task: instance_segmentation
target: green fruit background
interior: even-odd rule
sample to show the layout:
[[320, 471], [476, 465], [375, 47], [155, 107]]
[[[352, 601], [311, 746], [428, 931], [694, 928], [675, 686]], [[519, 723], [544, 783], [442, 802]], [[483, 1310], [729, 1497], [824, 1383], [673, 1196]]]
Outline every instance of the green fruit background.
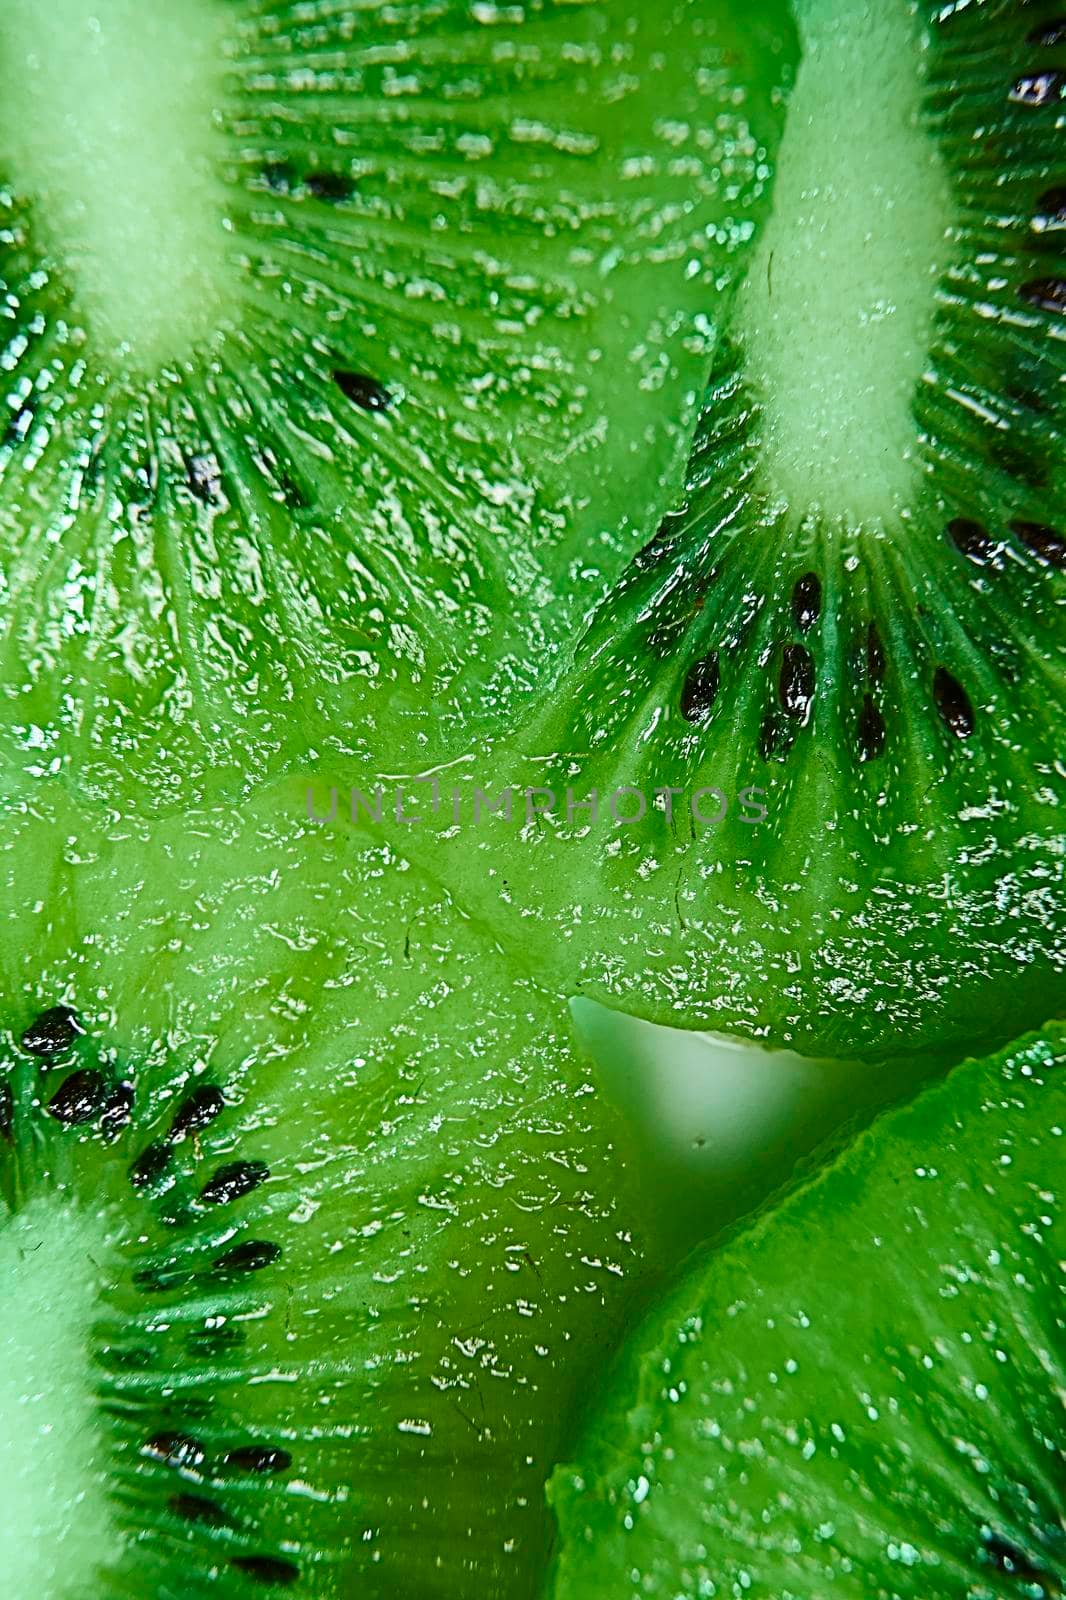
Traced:
[[1061, 1188], [1066, 984], [1062, 738], [1066, 588], [1066, 20], [1050, 0], [660, 0], [5, 0], [0, 51], [0, 1453], [8, 1493], [0, 1556], [14, 1600], [235, 1600], [266, 1594], [366, 1600], [1052, 1600], [1066, 1585]]

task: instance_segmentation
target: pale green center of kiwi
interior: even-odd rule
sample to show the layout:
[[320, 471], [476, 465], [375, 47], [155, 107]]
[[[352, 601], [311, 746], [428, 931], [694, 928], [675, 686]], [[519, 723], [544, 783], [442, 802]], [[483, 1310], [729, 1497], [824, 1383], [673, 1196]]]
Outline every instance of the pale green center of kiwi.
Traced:
[[211, 335], [232, 307], [224, 192], [219, 179], [213, 114], [222, 87], [224, 6], [209, 0], [5, 0], [0, 47], [0, 156], [5, 180], [32, 204], [32, 227], [50, 261], [72, 284], [77, 309], [103, 359], [143, 370], [180, 356]]
[[953, 207], [948, 177], [921, 117], [925, 43], [909, 0], [799, 0], [803, 52], [778, 163], [774, 209], [741, 296], [741, 327], [748, 367], [765, 405], [767, 467], [774, 488], [797, 511], [813, 508], [853, 524], [886, 524], [913, 500], [919, 448], [912, 400], [928, 358], [936, 281], [946, 262]]
[[3, 1515], [0, 1519], [0, 1586], [7, 1595], [24, 1597], [91, 1591], [93, 1573], [117, 1553], [118, 1544], [105, 1493], [108, 1466], [94, 1408], [89, 1347], [105, 1244], [100, 1220], [78, 1212], [57, 1197], [34, 1201], [14, 1216], [0, 1212], [0, 1460], [3, 1470]]

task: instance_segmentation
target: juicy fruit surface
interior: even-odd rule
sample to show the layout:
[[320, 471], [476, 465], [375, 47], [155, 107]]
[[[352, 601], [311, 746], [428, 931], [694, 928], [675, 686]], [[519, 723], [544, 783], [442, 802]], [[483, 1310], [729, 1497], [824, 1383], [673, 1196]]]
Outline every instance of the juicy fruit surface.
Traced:
[[[1057, 694], [1061, 476], [1053, 81], [1010, 76], [1016, 13], [995, 3], [938, 14], [928, 45], [909, 8], [882, 25], [807, 3], [793, 190], [805, 190], [804, 139], [842, 156], [823, 111], [865, 84], [901, 162], [930, 158], [913, 270], [943, 276], [931, 309], [891, 250], [870, 251], [879, 298], [898, 297], [886, 355], [828, 394], [854, 440], [910, 382], [927, 328], [939, 354], [902, 468], [862, 504], [831, 505], [828, 470], [803, 504], [789, 380], [768, 332], [818, 277], [816, 252], [781, 261], [773, 316], [749, 297], [777, 258], [771, 230], [725, 338], [719, 325], [762, 212], [796, 44], [782, 5], [745, 19], [703, 0], [356, 6], [182, 0], [165, 19], [122, 0], [62, 0], [46, 14], [16, 0], [0, 57], [8, 428], [0, 444], [0, 765], [6, 771], [0, 968], [9, 1036], [0, 1087], [0, 1253], [37, 1304], [56, 1303], [64, 1252], [78, 1255], [43, 1353], [19, 1318], [0, 1326], [9, 1365], [0, 1425], [14, 1439], [25, 1394], [43, 1397], [37, 1435], [19, 1440], [28, 1480], [52, 1483], [20, 1581], [55, 1600], [196, 1592], [518, 1597], [535, 1593], [550, 1545], [542, 1487], [590, 1373], [641, 1283], [638, 1198], [551, 985], [809, 1041], [979, 1029], [1003, 1009], [1001, 987], [978, 1004], [964, 979], [1022, 968], [1015, 1005], [1046, 991], [1055, 924], [1054, 725], [1034, 732], [1034, 710]], [[704, 836], [658, 807], [628, 836], [529, 824], [517, 844], [422, 837], [306, 823], [302, 770], [372, 777], [462, 757], [548, 684], [541, 712], [493, 747], [498, 786], [525, 764], [556, 787], [775, 782], [766, 832], [708, 858]], [[1055, 1505], [1038, 1482], [1023, 1526], [1019, 1470], [991, 1480], [1010, 1513], [974, 1536], [1010, 1575], [1038, 1562]], [[634, 559], [676, 484], [710, 350], [718, 359], [682, 509]], [[848, 216], [817, 212], [818, 249], [841, 249], [896, 158], [867, 162]], [[903, 74], [878, 75], [886, 40], [923, 65], [920, 117]], [[945, 951], [944, 901], [958, 908], [967, 966]], [[960, 208], [961, 173], [980, 145], [979, 205]], [[953, 606], [942, 605], [944, 550], [962, 574]], [[822, 354], [846, 367], [860, 347], [845, 339]], [[936, 818], [916, 824], [915, 795], [935, 796]], [[158, 66], [160, 95], [144, 98], [144, 61]]]
[[[0, 1452], [50, 1478], [54, 1503], [37, 1506], [37, 1527], [64, 1535], [32, 1547], [11, 1527], [34, 1581], [22, 1590], [52, 1599], [285, 1591], [311, 1595], [510, 1597], [535, 1593], [547, 1546], [543, 1485], [589, 1365], [618, 1334], [640, 1275], [637, 1203], [610, 1117], [570, 1039], [568, 1014], [414, 872], [373, 841], [295, 836], [286, 809], [263, 796], [243, 813], [204, 813], [107, 840], [68, 813], [47, 820], [70, 844], [37, 910], [3, 931], [4, 1042], [0, 1103], [0, 1268], [19, 1255], [17, 1282], [42, 1304], [32, 1327], [0, 1313]], [[53, 1433], [28, 1445], [26, 1410], [10, 1398], [24, 1377]], [[5, 906], [12, 903], [11, 863], [31, 859], [41, 823], [27, 817], [19, 851], [5, 863]]]
[[766, 148], [783, 119], [777, 91], [790, 62], [783, 3], [749, 30], [721, 4], [676, 0], [650, 14], [621, 0], [503, 6], [464, 3], [342, 6], [184, 0], [166, 16], [127, 0], [68, 0], [44, 9], [17, 2], [0, 56], [6, 397], [9, 414], [0, 447], [0, 753], [9, 766], [63, 780], [96, 799], [164, 809], [277, 772], [296, 751], [328, 745], [387, 763], [440, 746], [532, 681], [650, 530], [679, 479], [715, 329], [705, 307], [749, 242], [766, 192]]
[[491, 761], [553, 792], [554, 805], [504, 867], [482, 836], [448, 846], [496, 923], [541, 927], [543, 946], [586, 994], [663, 1021], [773, 1037], [811, 1054], [875, 1053], [883, 1047], [987, 1048], [1066, 1005], [1062, 726], [1066, 655], [1062, 103], [1053, 87], [1063, 55], [1045, 7], [990, 3], [915, 14], [908, 5], [831, 7], [814, 0], [800, 8], [803, 52], [768, 223], [720, 343], [683, 497], [598, 610], [543, 711]]
[[552, 1594], [559, 1599], [746, 1594], [754, 1600], [808, 1600], [815, 1594], [997, 1600], [1058, 1596], [1066, 1559], [1066, 1510], [1061, 1473], [1062, 1395], [1066, 1372], [1059, 1176], [1066, 1115], [1066, 1036], [1026, 1039], [995, 1059], [967, 1063], [902, 1111], [885, 1116], [832, 1166], [695, 1271], [640, 1332], [610, 1381], [577, 1465], [558, 1469], [551, 1491], [561, 1530]]
[[[0, 765], [4, 771], [0, 955], [7, 1047], [0, 1075], [0, 1232], [18, 1261], [23, 1230], [40, 1229], [25, 1292], [51, 1302], [65, 1249], [80, 1255], [49, 1330], [50, 1367], [24, 1327], [8, 1342], [14, 1386], [37, 1388], [68, 1430], [34, 1440], [27, 1470], [56, 1484], [36, 1541], [19, 1544], [28, 1589], [54, 1599], [259, 1592], [510, 1599], [535, 1592], [548, 1550], [543, 1487], [591, 1361], [615, 1336], [641, 1272], [634, 1197], [610, 1119], [571, 1045], [567, 1010], [538, 987], [536, 957], [493, 934], [383, 834], [311, 828], [286, 769], [328, 751], [394, 768], [504, 713], [653, 527], [679, 476], [716, 327], [705, 306], [733, 278], [763, 203], [792, 40], [781, 5], [749, 30], [724, 5], [678, 1], [650, 14], [616, 0], [503, 7], [455, 2], [344, 7], [181, 0], [166, 16], [119, 0], [63, 0], [45, 13], [17, 1], [0, 52], [4, 296], [9, 423], [0, 445]], [[144, 63], [158, 70], [159, 94], [145, 99]], [[0, 1391], [0, 1429], [20, 1422]]]

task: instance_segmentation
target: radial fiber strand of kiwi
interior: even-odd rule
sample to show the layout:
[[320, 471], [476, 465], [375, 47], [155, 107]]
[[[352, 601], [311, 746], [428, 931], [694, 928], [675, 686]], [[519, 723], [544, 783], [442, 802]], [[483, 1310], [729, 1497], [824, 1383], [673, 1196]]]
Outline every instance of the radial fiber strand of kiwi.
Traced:
[[[117, 823], [108, 837], [70, 808], [43, 821], [25, 813], [20, 849], [5, 861], [5, 903], [20, 910], [2, 936], [5, 1045], [0, 1083], [0, 1261], [18, 1328], [0, 1314], [0, 1434], [26, 1465], [25, 1496], [52, 1482], [30, 1528], [9, 1523], [26, 1589], [55, 1600], [124, 1595], [251, 1594], [266, 1586], [307, 1595], [509, 1600], [536, 1592], [548, 1545], [543, 1486], [596, 1353], [617, 1337], [641, 1274], [637, 1198], [613, 1121], [570, 1039], [568, 1013], [379, 839], [322, 834], [264, 795], [243, 813], [193, 813], [137, 834]], [[59, 835], [67, 846], [50, 888], [29, 865]], [[18, 1309], [48, 1299], [49, 1317], [27, 1328]], [[26, 1405], [53, 1432], [24, 1441]]]
[[642, 17], [624, 0], [502, 7], [419, 0], [409, 6], [307, 7], [278, 0], [183, 0], [163, 17], [131, 0], [63, 0], [47, 8], [16, 0], [0, 57], [0, 272], [6, 306], [4, 424], [0, 429], [0, 720], [3, 760], [33, 774], [62, 774], [95, 797], [173, 806], [175, 773], [200, 788], [263, 776], [312, 743], [385, 753], [427, 748], [483, 716], [491, 724], [515, 686], [540, 681], [559, 644], [643, 539], [678, 486], [713, 337], [712, 290], [734, 278], [762, 208], [793, 39], [783, 3], [742, 29], [718, 0], [676, 0]]
[[[1049, 86], [1066, 60], [1048, 8], [992, 4], [931, 10], [811, 3], [800, 9], [804, 48], [768, 224], [716, 357], [683, 497], [599, 609], [543, 714], [492, 756], [491, 767], [552, 791], [555, 803], [505, 859], [482, 831], [444, 843], [487, 915], [518, 933], [536, 927], [546, 959], [586, 993], [663, 1020], [764, 1034], [813, 1052], [843, 1055], [901, 1045], [983, 1045], [1066, 1004], [1062, 725], [1066, 680], [1063, 382], [1066, 376], [1061, 203], [1064, 160], [1062, 105]], [[623, 825], [608, 804], [619, 790], [638, 792], [622, 802]]]
[[1008, 1600], [1060, 1597], [1066, 1572], [1066, 1513], [1061, 1466], [1066, 1337], [1062, 1300], [1061, 1148], [1066, 1107], [1066, 1041], [1060, 1029], [1025, 1039], [996, 1058], [966, 1064], [903, 1110], [884, 1116], [835, 1162], [693, 1270], [640, 1330], [610, 1375], [576, 1462], [557, 1472], [550, 1492], [561, 1529], [552, 1592], [556, 1600], [744, 1593], [756, 1600], [795, 1600], [826, 1592], [853, 1600], [884, 1593], [906, 1600], [952, 1600], [962, 1594]]

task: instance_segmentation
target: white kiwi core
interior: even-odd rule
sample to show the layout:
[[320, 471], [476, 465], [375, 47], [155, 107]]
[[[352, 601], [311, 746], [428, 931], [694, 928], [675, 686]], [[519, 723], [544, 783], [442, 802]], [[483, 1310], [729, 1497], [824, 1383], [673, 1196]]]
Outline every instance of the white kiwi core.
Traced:
[[927, 361], [937, 280], [949, 257], [953, 212], [951, 184], [921, 115], [926, 45], [911, 0], [797, 0], [803, 53], [778, 161], [774, 210], [741, 293], [740, 327], [747, 367], [764, 403], [766, 464], [773, 488], [800, 514], [810, 509], [854, 525], [885, 525], [913, 500], [919, 443], [912, 402]]
[[93, 1575], [117, 1556], [120, 1544], [105, 1493], [109, 1465], [93, 1397], [89, 1340], [100, 1284], [99, 1263], [106, 1247], [100, 1222], [55, 1197], [34, 1201], [13, 1216], [0, 1210], [0, 1461], [3, 1473], [4, 1512], [0, 1524], [0, 1587], [10, 1597], [57, 1597], [93, 1592]]
[[212, 334], [230, 309], [229, 243], [214, 116], [223, 89], [225, 8], [216, 0], [5, 0], [0, 35], [0, 147], [5, 181], [31, 205], [31, 226], [48, 259], [73, 285], [77, 315], [104, 360], [141, 370], [179, 357]]

